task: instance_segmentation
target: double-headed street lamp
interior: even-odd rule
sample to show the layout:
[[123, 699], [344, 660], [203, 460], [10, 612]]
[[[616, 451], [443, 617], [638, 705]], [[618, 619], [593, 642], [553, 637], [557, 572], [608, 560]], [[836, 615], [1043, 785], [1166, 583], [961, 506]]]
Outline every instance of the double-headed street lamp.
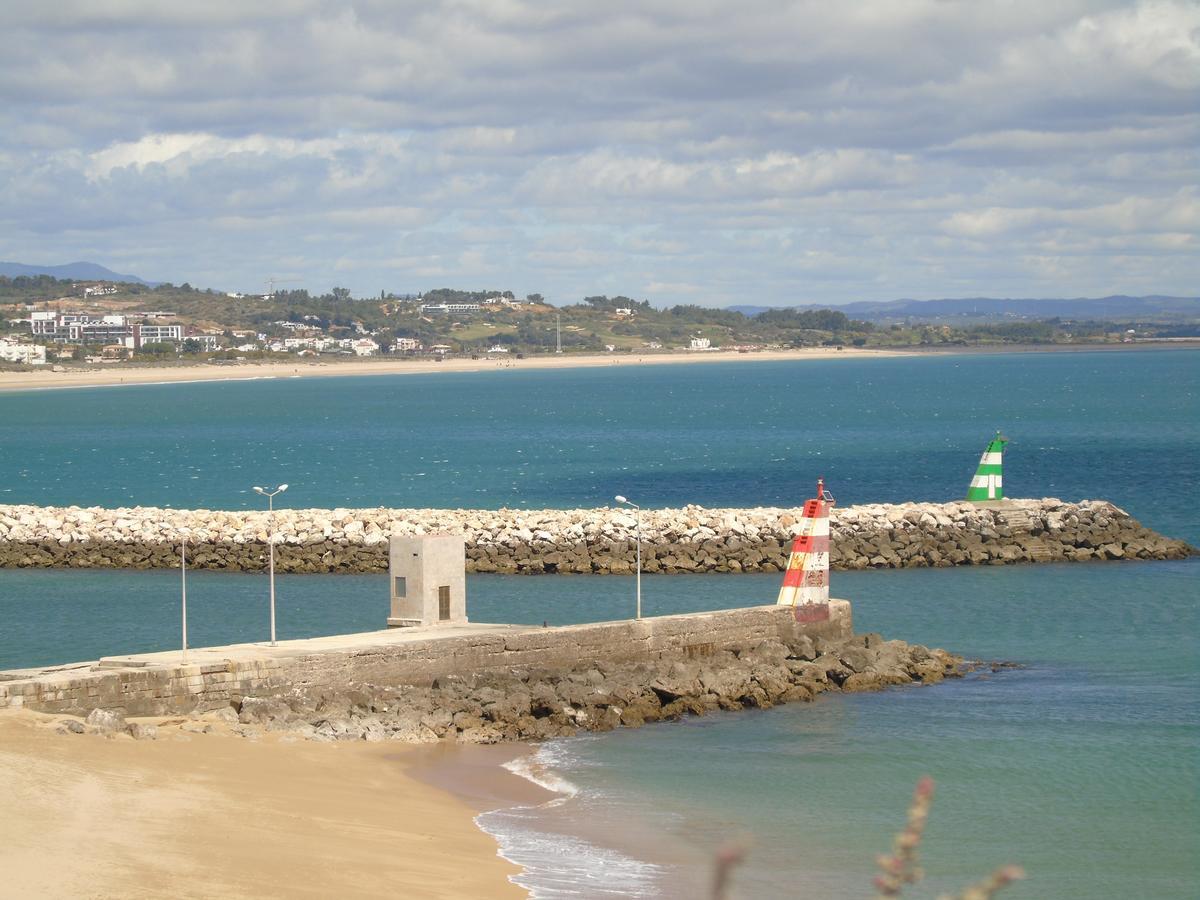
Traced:
[[641, 572], [641, 543], [640, 506], [630, 501], [624, 496], [616, 495], [615, 501], [633, 508], [635, 512], [637, 553], [636, 584], [636, 619], [640, 621], [642, 617], [641, 608], [641, 586], [640, 582]]
[[255, 492], [268, 498], [269, 510], [268, 536], [269, 550], [270, 615], [270, 646], [276, 646], [275, 584], [274, 573], [274, 534], [273, 497], [287, 490], [288, 486], [285, 482], [272, 491], [259, 486], [252, 487]]

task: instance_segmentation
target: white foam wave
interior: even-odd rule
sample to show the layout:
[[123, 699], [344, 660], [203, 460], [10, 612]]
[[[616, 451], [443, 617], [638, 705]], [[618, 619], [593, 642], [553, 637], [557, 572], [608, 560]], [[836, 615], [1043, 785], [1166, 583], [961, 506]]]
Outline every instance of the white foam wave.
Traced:
[[522, 867], [523, 871], [509, 879], [529, 890], [532, 900], [564, 900], [583, 897], [609, 897], [646, 898], [658, 896], [660, 880], [665, 871], [664, 867], [649, 863], [572, 836], [536, 830], [536, 822], [525, 821], [529, 810], [500, 810], [476, 816], [476, 824], [498, 842], [500, 857]]
[[540, 804], [503, 809], [482, 813], [475, 818], [475, 824], [497, 841], [500, 857], [522, 867], [522, 872], [510, 878], [513, 882], [526, 888], [534, 900], [561, 900], [584, 897], [620, 897], [647, 898], [660, 895], [659, 887], [666, 868], [568, 834], [544, 830], [544, 814], [582, 796], [580, 788], [555, 769], [580, 763], [567, 742], [551, 741], [541, 745], [531, 754], [503, 763], [507, 770], [556, 794], [554, 798]]
[[567, 779], [549, 768], [545, 761], [539, 758], [540, 753], [536, 753], [514, 759], [502, 764], [505, 769], [560, 796], [557, 801], [569, 799], [578, 793], [578, 787]]

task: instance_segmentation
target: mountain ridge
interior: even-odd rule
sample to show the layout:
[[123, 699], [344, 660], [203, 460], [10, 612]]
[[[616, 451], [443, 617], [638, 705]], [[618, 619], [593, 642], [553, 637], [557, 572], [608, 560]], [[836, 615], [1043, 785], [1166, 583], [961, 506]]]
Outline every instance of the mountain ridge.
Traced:
[[58, 265], [33, 265], [15, 262], [0, 261], [0, 275], [12, 278], [21, 276], [32, 277], [45, 275], [61, 279], [92, 280], [134, 283], [150, 286], [154, 286], [157, 282], [151, 282], [134, 275], [118, 273], [96, 263], [81, 261]]

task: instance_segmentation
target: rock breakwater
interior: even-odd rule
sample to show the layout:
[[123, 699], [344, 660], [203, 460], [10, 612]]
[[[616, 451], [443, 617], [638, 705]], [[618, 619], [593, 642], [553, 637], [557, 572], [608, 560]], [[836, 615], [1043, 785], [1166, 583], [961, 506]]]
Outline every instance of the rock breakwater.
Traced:
[[402, 743], [537, 741], [699, 715], [718, 710], [765, 709], [781, 703], [810, 701], [822, 693], [872, 691], [895, 685], [931, 685], [968, 670], [960, 656], [867, 633], [839, 641], [801, 635], [792, 640], [765, 640], [745, 649], [716, 651], [699, 657], [684, 650], [641, 662], [588, 660], [569, 667], [531, 669], [438, 678], [428, 685], [354, 683], [316, 689], [298, 685], [270, 696], [231, 698], [231, 704], [195, 717], [179, 718], [154, 726], [126, 723], [118, 712], [95, 710], [83, 721], [63, 718], [57, 727], [64, 733], [126, 731], [139, 739], [152, 739], [174, 727], [193, 732], [230, 731], [252, 738], [266, 731], [286, 732], [314, 741], [397, 741]]
[[[380, 573], [387, 568], [387, 540], [390, 534], [456, 533], [466, 538], [468, 572], [531, 574], [551, 573], [628, 574], [635, 568], [636, 521], [629, 513], [609, 508], [564, 510], [278, 509], [272, 521], [266, 512], [179, 510], [144, 507], [113, 509], [0, 505], [0, 567], [164, 568], [178, 566], [180, 539], [187, 537], [192, 568], [253, 572], [265, 568], [268, 540], [276, 542], [276, 568], [289, 573]], [[859, 505], [835, 510], [831, 520], [831, 566], [842, 569], [892, 568], [1080, 560], [1183, 558], [1196, 551], [1187, 544], [1147, 529], [1123, 510], [1104, 500], [1066, 502], [1051, 498], [976, 505], [963, 502]], [[644, 572], [772, 572], [782, 570], [801, 515], [800, 508], [711, 509], [692, 506], [642, 512]]]

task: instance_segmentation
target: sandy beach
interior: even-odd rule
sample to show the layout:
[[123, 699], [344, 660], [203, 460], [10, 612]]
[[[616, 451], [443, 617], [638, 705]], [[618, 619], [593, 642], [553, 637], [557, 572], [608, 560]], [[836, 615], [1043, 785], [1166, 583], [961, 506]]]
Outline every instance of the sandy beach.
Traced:
[[845, 359], [906, 356], [912, 352], [821, 348], [815, 349], [744, 353], [719, 351], [671, 354], [607, 354], [496, 358], [435, 360], [431, 359], [370, 359], [330, 362], [292, 358], [282, 362], [258, 362], [222, 365], [207, 364], [139, 367], [114, 364], [110, 366], [54, 372], [49, 366], [29, 370], [0, 372], [0, 391], [103, 386], [281, 378], [383, 375], [400, 375], [501, 370], [565, 369], [569, 368], [826, 359]]
[[[54, 733], [53, 717], [8, 710], [0, 712], [0, 869], [4, 874], [0, 895], [25, 898], [75, 896], [98, 897], [522, 897], [526, 891], [507, 880], [519, 868], [498, 857], [495, 842], [474, 825], [471, 803], [408, 774], [426, 752], [389, 744], [288, 742], [272, 734], [255, 741], [225, 734], [189, 734], [167, 724], [156, 741]], [[475, 789], [483, 807], [489, 792]], [[509, 799], [499, 792], [495, 806]]]

